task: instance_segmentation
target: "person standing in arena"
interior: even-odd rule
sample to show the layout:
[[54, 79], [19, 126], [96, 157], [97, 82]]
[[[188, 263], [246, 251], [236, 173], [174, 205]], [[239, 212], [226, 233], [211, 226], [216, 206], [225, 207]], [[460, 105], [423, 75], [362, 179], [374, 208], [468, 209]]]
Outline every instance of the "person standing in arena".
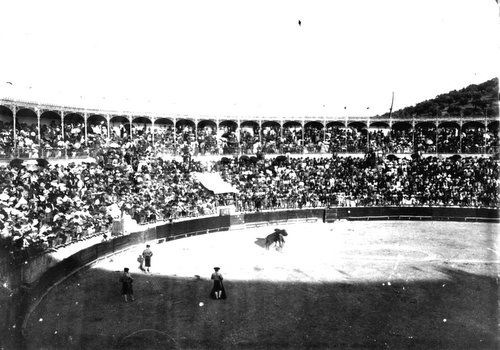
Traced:
[[139, 254], [138, 259], [137, 257], [137, 261], [138, 261], [140, 265], [139, 264], [139, 268], [141, 271], [145, 271], [143, 264], [144, 264], [144, 258], [142, 254]]
[[142, 256], [144, 257], [145, 263], [145, 267], [147, 272], [150, 272], [151, 262], [151, 258], [153, 255], [153, 253], [151, 249], [150, 250], [150, 245], [146, 245], [146, 249], [143, 251]]
[[123, 295], [125, 302], [128, 302], [128, 297], [130, 296], [131, 301], [135, 301], [134, 296], [132, 282], [133, 284], [133, 278], [132, 278], [130, 273], [129, 272], [129, 268], [124, 268], [124, 271], [119, 280], [122, 284], [122, 288], [121, 293]]
[[214, 267], [215, 272], [211, 274], [211, 279], [214, 281], [212, 291], [211, 289], [210, 297], [213, 299], [226, 299], [226, 294], [225, 289], [223, 283], [223, 278], [221, 274], [219, 272], [220, 268], [218, 267]]

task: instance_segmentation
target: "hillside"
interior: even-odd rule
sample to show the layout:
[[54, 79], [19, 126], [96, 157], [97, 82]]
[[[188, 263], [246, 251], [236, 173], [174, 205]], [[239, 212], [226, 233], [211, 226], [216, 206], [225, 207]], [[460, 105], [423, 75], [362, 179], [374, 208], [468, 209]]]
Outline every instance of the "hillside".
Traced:
[[[499, 89], [499, 82], [498, 78], [494, 78], [483, 83], [470, 85], [460, 90], [454, 90], [444, 94], [439, 95], [433, 99], [424, 101], [419, 103], [414, 106], [407, 107], [393, 112], [391, 116], [395, 118], [444, 117], [451, 116], [455, 117], [486, 116], [490, 117], [499, 115], [499, 107], [498, 103]], [[379, 117], [385, 118], [389, 117], [389, 113], [387, 113]]]

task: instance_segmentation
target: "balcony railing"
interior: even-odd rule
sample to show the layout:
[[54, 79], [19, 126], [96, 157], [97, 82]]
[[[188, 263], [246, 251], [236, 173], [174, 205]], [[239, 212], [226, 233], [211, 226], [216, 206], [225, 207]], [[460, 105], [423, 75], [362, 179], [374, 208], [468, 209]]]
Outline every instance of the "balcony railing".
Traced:
[[[116, 148], [110, 147], [101, 147], [99, 148], [69, 149], [61, 148], [39, 149], [35, 150], [27, 148], [0, 149], [0, 160], [25, 159], [40, 159], [63, 160], [95, 158], [98, 154]], [[278, 155], [282, 154], [299, 155], [305, 156], [310, 155], [353, 154], [363, 154], [367, 152], [367, 147], [364, 145], [353, 145], [349, 144], [325, 149], [320, 146], [284, 146], [264, 148], [261, 153], [266, 154]], [[440, 150], [436, 151], [436, 147], [432, 145], [421, 151], [425, 154], [460, 154], [464, 155], [471, 154], [498, 154], [500, 151], [500, 146], [476, 146], [456, 152], [452, 152], [447, 149]], [[250, 156], [258, 155], [251, 147], [236, 147], [238, 148], [227, 149], [223, 151], [215, 150], [208, 151], [198, 150], [189, 154], [189, 156], [241, 156], [245, 155]], [[145, 157], [168, 156], [188, 156], [186, 152], [180, 150], [180, 147], [160, 147], [150, 151], [139, 152], [139, 154]], [[384, 154], [410, 154], [414, 152], [411, 148], [386, 148], [379, 150]]]

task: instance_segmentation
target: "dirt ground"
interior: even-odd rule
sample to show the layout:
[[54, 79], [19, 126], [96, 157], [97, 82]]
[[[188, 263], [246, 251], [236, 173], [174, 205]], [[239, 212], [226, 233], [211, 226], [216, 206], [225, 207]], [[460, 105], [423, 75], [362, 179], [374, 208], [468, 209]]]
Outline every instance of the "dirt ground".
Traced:
[[[150, 275], [140, 271], [136, 259], [145, 246], [138, 246], [97, 264], [73, 276], [51, 291], [29, 318], [25, 332], [27, 349], [274, 349], [358, 349], [362, 348], [423, 349], [495, 349], [500, 345], [498, 290], [500, 259], [499, 224], [401, 221], [340, 221], [332, 224], [315, 223], [282, 226], [288, 233], [284, 247], [264, 249], [264, 239], [276, 226], [215, 233], [162, 243], [150, 242], [154, 253]], [[220, 266], [228, 296], [227, 300], [210, 300], [211, 283], [209, 279], [213, 266]], [[136, 301], [125, 303], [120, 296], [119, 276], [124, 267], [129, 267], [133, 275]]]

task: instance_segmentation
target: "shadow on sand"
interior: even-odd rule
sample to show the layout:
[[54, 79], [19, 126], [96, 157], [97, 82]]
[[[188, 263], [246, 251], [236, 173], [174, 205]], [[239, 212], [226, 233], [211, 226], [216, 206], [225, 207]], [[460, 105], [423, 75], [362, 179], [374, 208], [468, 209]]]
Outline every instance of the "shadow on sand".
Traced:
[[156, 275], [133, 274], [136, 302], [125, 303], [120, 297], [119, 272], [91, 269], [76, 274], [55, 288], [40, 304], [30, 317], [26, 328], [24, 341], [27, 349], [49, 348], [54, 349], [80, 348], [133, 349], [139, 345], [144, 349], [204, 349], [211, 348], [234, 349], [335, 348], [351, 349], [364, 348], [429, 349], [498, 349], [498, 286], [496, 278], [473, 274], [457, 269], [438, 269], [444, 276], [438, 280], [383, 283], [314, 283], [258, 281], [224, 281], [229, 296], [227, 300], [212, 300], [208, 297], [213, 282], [198, 277], [184, 278]]

